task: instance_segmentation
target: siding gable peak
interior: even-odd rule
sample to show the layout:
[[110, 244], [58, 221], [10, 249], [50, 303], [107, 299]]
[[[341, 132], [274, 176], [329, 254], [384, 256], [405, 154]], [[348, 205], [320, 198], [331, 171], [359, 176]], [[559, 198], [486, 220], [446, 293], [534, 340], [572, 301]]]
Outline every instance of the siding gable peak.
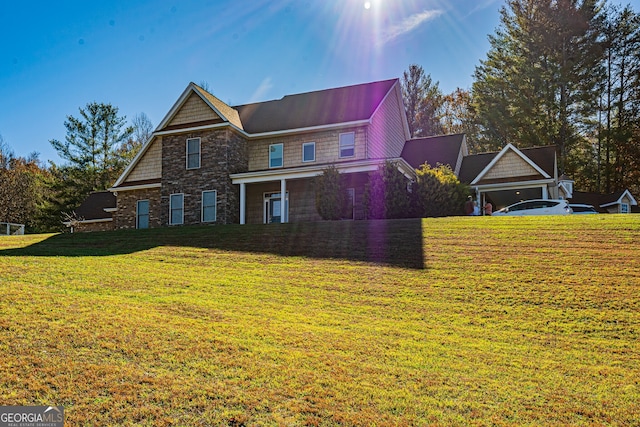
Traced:
[[177, 129], [186, 127], [216, 124], [230, 124], [235, 127], [242, 130], [243, 128], [238, 111], [228, 105], [196, 84], [191, 82], [184, 91], [157, 127], [156, 131]]
[[510, 143], [505, 146], [477, 176], [471, 183], [471, 185], [478, 184], [483, 179], [492, 177], [492, 172], [495, 166], [502, 160], [511, 157], [516, 159], [525, 168], [533, 173], [538, 174], [545, 178], [551, 178], [551, 176], [522, 152]]

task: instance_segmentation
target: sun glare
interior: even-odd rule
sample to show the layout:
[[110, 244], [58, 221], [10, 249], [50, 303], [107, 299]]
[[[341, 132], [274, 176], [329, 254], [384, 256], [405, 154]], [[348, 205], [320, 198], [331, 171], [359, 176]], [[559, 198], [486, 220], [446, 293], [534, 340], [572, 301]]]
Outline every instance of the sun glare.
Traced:
[[364, 3], [364, 8], [366, 9], [370, 9], [371, 7], [371, 2], [368, 1]]

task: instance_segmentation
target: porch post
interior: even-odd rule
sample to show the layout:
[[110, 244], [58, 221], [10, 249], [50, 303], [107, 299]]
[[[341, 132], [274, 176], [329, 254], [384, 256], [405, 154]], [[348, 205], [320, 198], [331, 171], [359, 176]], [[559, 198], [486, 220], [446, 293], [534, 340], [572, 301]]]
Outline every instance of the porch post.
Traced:
[[288, 221], [288, 212], [286, 200], [286, 180], [283, 178], [281, 181], [281, 223], [287, 223]]
[[544, 186], [542, 186], [542, 199], [548, 199], [548, 190], [546, 185]]
[[245, 218], [246, 212], [246, 184], [244, 183], [240, 183], [240, 219], [240, 224], [243, 225], [246, 223], [246, 216]]

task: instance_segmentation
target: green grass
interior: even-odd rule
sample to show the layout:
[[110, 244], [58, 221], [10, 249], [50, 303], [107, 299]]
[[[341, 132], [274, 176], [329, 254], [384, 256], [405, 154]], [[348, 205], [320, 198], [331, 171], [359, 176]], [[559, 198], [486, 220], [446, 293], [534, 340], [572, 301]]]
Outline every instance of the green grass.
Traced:
[[40, 235], [0, 238], [0, 405], [64, 405], [67, 425], [301, 426], [524, 425], [640, 425], [640, 217], [633, 215], [574, 216], [570, 217], [506, 218], [466, 218], [248, 226], [193, 227], [71, 235]]

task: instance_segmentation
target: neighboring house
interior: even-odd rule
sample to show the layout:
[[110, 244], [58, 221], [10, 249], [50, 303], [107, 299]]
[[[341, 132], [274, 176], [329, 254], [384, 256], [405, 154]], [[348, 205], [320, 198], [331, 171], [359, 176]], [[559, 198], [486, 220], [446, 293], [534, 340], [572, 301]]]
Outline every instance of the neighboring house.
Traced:
[[556, 146], [549, 146], [520, 149], [509, 143], [499, 152], [464, 156], [459, 177], [461, 181], [467, 183], [476, 194], [477, 199], [482, 207], [487, 202], [491, 202], [495, 210], [523, 200], [538, 199], [566, 199], [573, 203], [590, 204], [603, 213], [631, 213], [637, 202], [627, 189], [608, 195], [575, 191], [574, 181], [564, 175], [558, 176]]
[[598, 211], [602, 213], [631, 213], [638, 204], [636, 200], [628, 190], [622, 190], [615, 193], [604, 195], [596, 193], [575, 191], [570, 199], [570, 203], [592, 205]]
[[344, 175], [352, 201], [352, 219], [364, 218], [363, 195], [368, 176], [387, 160], [391, 160], [410, 179], [415, 177], [415, 169], [400, 156], [409, 136], [399, 79], [383, 81], [287, 96], [277, 100], [231, 107], [191, 82], [135, 158], [110, 190], [117, 196], [117, 208], [113, 216], [115, 228], [141, 228], [171, 225], [210, 223], [260, 223], [308, 221], [320, 219], [316, 211], [312, 179], [332, 164]]
[[70, 232], [104, 231], [113, 229], [113, 213], [116, 209], [116, 197], [111, 191], [102, 191], [100, 192], [92, 192], [73, 213], [71, 218], [63, 223], [72, 230]]
[[482, 207], [487, 202], [491, 202], [495, 210], [523, 200], [534, 199], [545, 199], [570, 198], [572, 190], [572, 181], [558, 176], [556, 150], [556, 146], [549, 146], [530, 148], [520, 150], [511, 144], [507, 144], [500, 152], [487, 153], [465, 156], [463, 160], [459, 177], [461, 181], [468, 184], [476, 194], [479, 203]]

